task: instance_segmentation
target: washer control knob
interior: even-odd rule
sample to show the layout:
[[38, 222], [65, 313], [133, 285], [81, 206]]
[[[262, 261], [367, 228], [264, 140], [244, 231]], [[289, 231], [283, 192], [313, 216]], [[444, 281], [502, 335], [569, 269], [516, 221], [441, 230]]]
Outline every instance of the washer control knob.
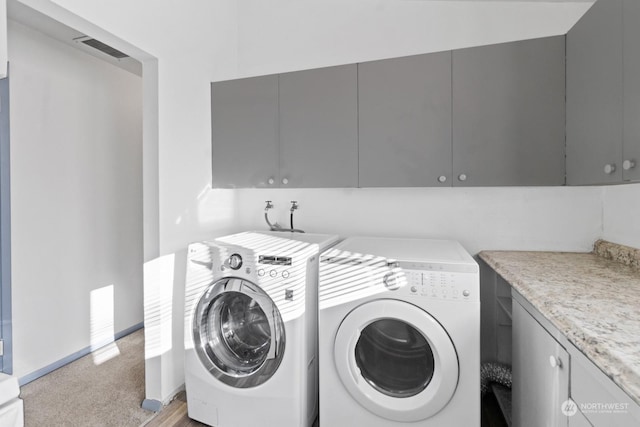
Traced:
[[395, 275], [393, 272], [389, 272], [384, 276], [383, 281], [384, 284], [387, 289], [393, 291], [397, 290], [400, 287], [397, 280]]
[[271, 270], [270, 273], [270, 277], [276, 278], [275, 277], [277, 276], [277, 272], [275, 270]]
[[290, 274], [289, 275], [289, 271], [286, 270], [282, 272], [282, 277], [286, 279], [287, 278], [288, 278]]
[[418, 290], [416, 286], [412, 286], [410, 289], [412, 293], [416, 293]]
[[463, 296], [466, 297], [468, 297], [470, 295], [470, 291], [468, 290], [464, 290], [463, 292]]
[[235, 253], [237, 254], [232, 254], [228, 259], [228, 264], [231, 269], [236, 270], [240, 269], [243, 263], [242, 257], [239, 254]]

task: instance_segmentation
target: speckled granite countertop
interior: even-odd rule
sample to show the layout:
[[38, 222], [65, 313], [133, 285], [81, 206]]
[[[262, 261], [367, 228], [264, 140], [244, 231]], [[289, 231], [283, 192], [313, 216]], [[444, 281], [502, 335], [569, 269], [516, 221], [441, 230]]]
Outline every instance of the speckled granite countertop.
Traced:
[[479, 256], [508, 282], [581, 351], [640, 405], [640, 250], [598, 240], [594, 246], [594, 253], [534, 252], [505, 251], [482, 251]]

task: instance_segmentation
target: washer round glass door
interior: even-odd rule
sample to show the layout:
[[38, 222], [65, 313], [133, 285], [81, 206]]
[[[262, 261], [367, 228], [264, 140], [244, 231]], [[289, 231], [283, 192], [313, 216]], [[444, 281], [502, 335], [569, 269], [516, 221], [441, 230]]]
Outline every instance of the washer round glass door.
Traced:
[[284, 355], [285, 343], [284, 325], [280, 313], [272, 299], [256, 284], [239, 278], [229, 277], [217, 281], [209, 286], [199, 301], [194, 314], [193, 333], [196, 352], [200, 360], [210, 373], [224, 383], [237, 388], [245, 388], [254, 387], [267, 381], [277, 370]]
[[449, 336], [440, 323], [425, 311], [410, 303], [388, 299], [368, 302], [352, 310], [341, 323], [335, 338], [334, 355], [335, 364], [341, 381], [354, 399], [367, 409], [377, 415], [393, 421], [413, 422], [429, 418], [439, 412], [450, 400], [457, 386], [459, 374], [457, 354]]

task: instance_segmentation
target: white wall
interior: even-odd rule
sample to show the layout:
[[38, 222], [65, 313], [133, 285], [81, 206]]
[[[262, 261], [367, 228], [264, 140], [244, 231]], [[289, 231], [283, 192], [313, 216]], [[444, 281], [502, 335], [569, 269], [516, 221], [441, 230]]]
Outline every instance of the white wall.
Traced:
[[315, 1], [282, 0], [278, 1], [247, 0], [238, 2], [238, 74], [249, 76], [359, 62], [457, 49], [468, 47], [565, 34], [592, 4], [592, 0], [580, 1], [488, 1], [430, 0], [402, 1], [398, 0], [358, 1], [327, 0]]
[[14, 374], [21, 377], [93, 344], [96, 340], [140, 323], [143, 315], [142, 271], [142, 86], [140, 78], [9, 20], [11, 134], [12, 293]]
[[[173, 301], [171, 317], [144, 319], [164, 322], [157, 335], [146, 334], [147, 342], [160, 344], [160, 351], [148, 356], [146, 367], [147, 381], [146, 398], [166, 401], [182, 383], [182, 311], [179, 299], [184, 285], [178, 264], [169, 269], [165, 262], [175, 253], [182, 253], [187, 243], [238, 228], [236, 205], [234, 191], [210, 191], [210, 82], [242, 76], [324, 66], [463, 47], [485, 43], [554, 35], [564, 32], [592, 2], [588, 1], [475, 2], [461, 1], [371, 1], [357, 2], [276, 0], [267, 2], [252, 0], [201, 0], [179, 3], [119, 0], [16, 0], [135, 57], [137, 48], [158, 60], [144, 63], [145, 95], [145, 128], [145, 224], [145, 252], [158, 260], [146, 256], [145, 287]], [[149, 315], [161, 308], [161, 303], [147, 298]], [[148, 79], [150, 68], [157, 66], [157, 73], [151, 72], [153, 83]], [[157, 163], [157, 169], [150, 172], [151, 163]], [[155, 93], [148, 85], [157, 83]]]
[[602, 235], [604, 239], [621, 244], [631, 246], [636, 248], [640, 248], [640, 183], [636, 184], [631, 184], [615, 186], [608, 186], [603, 188], [603, 230]]
[[272, 200], [276, 208], [270, 212], [270, 219], [288, 227], [290, 200], [298, 200], [300, 208], [294, 214], [295, 227], [309, 232], [334, 233], [344, 236], [363, 235], [458, 239], [472, 255], [484, 249], [589, 251], [601, 232], [601, 189], [597, 187], [506, 187], [499, 188], [312, 189], [298, 190], [289, 189], [267, 190], [250, 189], [236, 190], [238, 223], [243, 229], [266, 229], [263, 216], [264, 200]]

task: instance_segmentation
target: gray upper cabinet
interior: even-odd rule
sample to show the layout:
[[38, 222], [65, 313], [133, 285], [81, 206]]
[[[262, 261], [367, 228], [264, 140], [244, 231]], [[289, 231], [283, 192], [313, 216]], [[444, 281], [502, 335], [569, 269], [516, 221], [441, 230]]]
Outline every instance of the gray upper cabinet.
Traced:
[[640, 0], [624, 0], [623, 7], [623, 65], [624, 87], [624, 123], [622, 168], [623, 180], [627, 181], [631, 180], [636, 181], [640, 180], [640, 49]]
[[[563, 185], [565, 181], [565, 37], [547, 38], [303, 71], [214, 83], [211, 87], [212, 99], [213, 176], [212, 185], [219, 188], [276, 187], [414, 187], [449, 186]], [[640, 132], [629, 124], [629, 159], [640, 158], [632, 149], [637, 149]], [[636, 60], [628, 65], [631, 71], [640, 66]], [[585, 124], [599, 123], [594, 115]]]
[[212, 186], [218, 188], [251, 187], [269, 187], [277, 184], [279, 178], [278, 151], [278, 75], [212, 83], [211, 87], [212, 107]]
[[358, 65], [359, 129], [359, 183], [361, 187], [451, 186], [451, 52], [446, 52], [364, 63]]
[[464, 186], [531, 185], [563, 185], [565, 180], [564, 144], [565, 140], [565, 51], [564, 36], [538, 39], [458, 50], [453, 51], [453, 184]]
[[[567, 35], [567, 183], [571, 185], [612, 183], [621, 181], [622, 177], [623, 103], [623, 93], [622, 0], [598, 0]], [[624, 65], [631, 69], [638, 64], [630, 62]], [[631, 125], [624, 130], [632, 132]], [[628, 30], [637, 32], [637, 28]], [[630, 0], [630, 4], [638, 0]]]
[[279, 75], [280, 119], [280, 187], [358, 187], [358, 140], [357, 117], [358, 113], [357, 98], [357, 65], [324, 68], [283, 74]]

